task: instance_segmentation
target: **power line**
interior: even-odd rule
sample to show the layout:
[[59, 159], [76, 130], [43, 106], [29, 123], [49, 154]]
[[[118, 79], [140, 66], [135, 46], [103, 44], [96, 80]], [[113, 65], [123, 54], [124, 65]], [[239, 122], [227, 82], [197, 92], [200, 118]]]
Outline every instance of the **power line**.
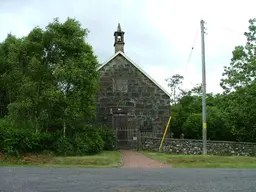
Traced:
[[191, 50], [189, 54], [189, 56], [187, 62], [185, 66], [184, 78], [184, 80], [187, 73], [187, 71], [189, 64], [189, 63], [191, 59], [192, 54], [195, 47], [196, 40], [198, 36], [199, 30], [199, 28], [197, 28], [196, 35], [195, 35]]
[[244, 37], [244, 33], [239, 32], [235, 30], [225, 27], [222, 27], [220, 26], [221, 29], [226, 30], [230, 32], [234, 33], [238, 35], [243, 35]]
[[215, 29], [218, 28], [222, 30], [224, 30], [232, 33], [240, 36], [244, 36], [244, 33], [242, 33], [239, 31], [229, 28], [225, 26], [223, 26], [216, 24], [210, 23], [210, 26], [213, 26]]
[[[198, 27], [193, 41], [193, 42], [189, 55], [187, 61], [186, 66], [185, 64], [183, 79], [184, 77], [183, 81], [183, 85], [184, 83], [186, 78], [185, 78], [187, 74], [188, 66], [189, 66], [192, 55], [195, 48], [195, 44], [199, 33], [199, 29]], [[211, 23], [210, 25], [212, 25], [216, 30], [216, 28], [218, 29], [227, 31], [231, 33], [239, 36], [244, 36], [245, 38], [244, 33], [242, 33], [236, 30], [230, 28], [215, 24]]]
[[[198, 27], [194, 40], [193, 45], [190, 52], [187, 62], [185, 66], [184, 80], [187, 73], [187, 71], [189, 64], [189, 63], [191, 59], [192, 54], [195, 47], [195, 43], [199, 33], [199, 29]], [[244, 36], [244, 33], [242, 33], [236, 30], [226, 27], [219, 25], [210, 23], [212, 24], [209, 24], [215, 27], [216, 30], [216, 28], [230, 32], [236, 35], [243, 36]]]

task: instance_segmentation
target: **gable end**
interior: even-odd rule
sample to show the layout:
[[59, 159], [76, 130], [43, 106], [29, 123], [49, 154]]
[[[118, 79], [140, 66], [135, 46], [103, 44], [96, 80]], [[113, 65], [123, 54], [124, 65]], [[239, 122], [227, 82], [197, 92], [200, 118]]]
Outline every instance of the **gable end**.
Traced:
[[170, 97], [170, 93], [169, 93], [149, 75], [141, 68], [134, 62], [123, 53], [123, 52], [120, 51], [115, 54], [108, 60], [100, 66], [98, 67], [97, 71], [99, 71], [111, 61], [119, 55], [123, 56], [126, 59], [136, 68], [151, 81], [160, 89], [167, 95]]

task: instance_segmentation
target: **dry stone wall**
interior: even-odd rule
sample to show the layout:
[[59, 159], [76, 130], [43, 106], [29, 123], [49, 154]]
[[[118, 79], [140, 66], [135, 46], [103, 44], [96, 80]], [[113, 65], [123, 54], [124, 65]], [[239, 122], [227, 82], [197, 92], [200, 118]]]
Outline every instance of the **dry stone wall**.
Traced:
[[[256, 143], [239, 142], [219, 141], [207, 141], [207, 153], [211, 155], [226, 155], [247, 156], [256, 156]], [[202, 146], [203, 148], [202, 140], [177, 139], [167, 138], [166, 138], [163, 144], [163, 146], [162, 151], [165, 152], [175, 154], [186, 154], [195, 155], [202, 154]], [[158, 151], [161, 140], [161, 138], [143, 137], [141, 139], [141, 148], [145, 150], [156, 151]]]

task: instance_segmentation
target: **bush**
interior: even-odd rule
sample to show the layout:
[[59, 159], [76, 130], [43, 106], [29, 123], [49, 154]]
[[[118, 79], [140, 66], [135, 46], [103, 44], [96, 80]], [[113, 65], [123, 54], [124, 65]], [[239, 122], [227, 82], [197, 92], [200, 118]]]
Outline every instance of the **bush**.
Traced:
[[83, 125], [77, 126], [74, 130], [76, 131], [70, 136], [65, 138], [59, 133], [35, 133], [30, 129], [19, 128], [13, 128], [10, 123], [6, 120], [0, 119], [0, 152], [10, 155], [15, 155], [17, 156], [23, 153], [41, 153], [45, 151], [52, 152], [58, 155], [89, 155], [97, 153], [104, 149], [105, 150], [111, 150], [115, 149], [117, 140], [114, 132], [103, 126], [97, 125]]
[[74, 155], [73, 145], [71, 141], [70, 140], [70, 139], [59, 136], [61, 137], [57, 138], [54, 149], [52, 150], [56, 153], [54, 154], [67, 156], [71, 155]]
[[15, 128], [5, 119], [1, 119], [0, 122], [0, 152], [11, 155], [18, 155], [22, 153], [39, 153], [45, 150], [47, 150], [51, 151], [53, 148], [56, 137], [56, 136], [52, 134], [42, 133], [37, 133], [33, 132], [29, 129], [19, 128], [21, 129]]
[[104, 143], [99, 131], [98, 132], [97, 128], [93, 127], [90, 125], [84, 125], [83, 127], [76, 131], [76, 132], [73, 137], [73, 143], [76, 154], [81, 155], [88, 155], [97, 153], [103, 150], [104, 146]]
[[202, 137], [202, 115], [199, 113], [191, 113], [186, 120], [183, 125], [183, 128], [186, 140], [187, 139], [201, 139]]
[[45, 150], [52, 150], [55, 138], [53, 135], [44, 133], [40, 133], [36, 134], [37, 133], [30, 133], [32, 132], [27, 130], [9, 129], [1, 129], [0, 132], [0, 152], [11, 155], [16, 155], [16, 156], [22, 153], [39, 153]]
[[101, 126], [98, 128], [100, 132], [100, 134], [104, 142], [104, 150], [115, 150], [116, 148], [117, 143], [117, 139], [116, 135], [113, 130], [111, 130], [108, 128], [104, 126]]

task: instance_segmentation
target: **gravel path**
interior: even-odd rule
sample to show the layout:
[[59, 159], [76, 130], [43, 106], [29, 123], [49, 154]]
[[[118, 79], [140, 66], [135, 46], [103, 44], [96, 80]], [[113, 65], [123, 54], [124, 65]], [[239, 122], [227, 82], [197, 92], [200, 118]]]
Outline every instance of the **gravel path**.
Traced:
[[155, 160], [153, 160], [147, 157], [142, 154], [135, 151], [127, 150], [121, 150], [122, 159], [123, 163], [123, 167], [126, 168], [171, 168], [171, 166], [169, 165], [167, 165]]
[[156, 169], [128, 169], [124, 168], [104, 169], [75, 169], [59, 168], [7, 167], [0, 167], [0, 192], [93, 192], [152, 192], [201, 192], [237, 192], [252, 192], [256, 191], [256, 184], [255, 180], [256, 176], [256, 170], [230, 169]]

